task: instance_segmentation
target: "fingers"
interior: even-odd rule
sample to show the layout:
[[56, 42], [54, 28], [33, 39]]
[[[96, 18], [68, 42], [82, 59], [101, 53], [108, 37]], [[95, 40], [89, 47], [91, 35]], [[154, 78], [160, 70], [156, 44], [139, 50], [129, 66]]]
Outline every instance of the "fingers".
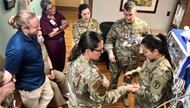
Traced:
[[112, 62], [116, 62], [115, 56], [111, 53], [109, 55], [109, 60]]
[[130, 78], [132, 74], [132, 73], [133, 72], [129, 71], [127, 72], [122, 76], [125, 77]]

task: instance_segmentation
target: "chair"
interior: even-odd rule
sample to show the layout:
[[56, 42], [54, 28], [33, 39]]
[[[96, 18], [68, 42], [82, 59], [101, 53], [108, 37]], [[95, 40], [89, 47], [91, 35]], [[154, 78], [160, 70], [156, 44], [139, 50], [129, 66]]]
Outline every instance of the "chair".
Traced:
[[[109, 22], [104, 22], [100, 23], [100, 30], [101, 30], [104, 43], [106, 43], [106, 37], [111, 27], [114, 23], [115, 22], [107, 21]], [[106, 51], [104, 51], [104, 52], [100, 58], [104, 58], [104, 59], [106, 62], [107, 69], [109, 69], [109, 62], [108, 55]]]
[[114, 23], [115, 22], [109, 22], [111, 21], [107, 22], [104, 22], [100, 23], [100, 30], [101, 30], [104, 42], [105, 43], [106, 42], [106, 38], [107, 34], [109, 31], [111, 27]]

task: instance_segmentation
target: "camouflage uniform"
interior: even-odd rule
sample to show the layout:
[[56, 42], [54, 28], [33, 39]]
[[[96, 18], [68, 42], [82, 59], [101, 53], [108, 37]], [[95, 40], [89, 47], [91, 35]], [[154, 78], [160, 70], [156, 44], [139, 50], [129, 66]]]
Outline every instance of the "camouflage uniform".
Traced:
[[0, 106], [0, 108], [14, 108], [14, 98], [13, 93], [9, 93], [5, 98]]
[[98, 69], [93, 62], [90, 61], [81, 56], [76, 59], [76, 60], [72, 62], [68, 62], [66, 72], [67, 79], [69, 84], [70, 94], [69, 100], [69, 104], [68, 104], [70, 108], [100, 108], [102, 105], [111, 104], [115, 103], [120, 97], [127, 94], [127, 92], [123, 85], [116, 90], [108, 91], [107, 90], [103, 79], [105, 76], [101, 73], [100, 73]]
[[94, 19], [90, 18], [89, 21], [90, 22], [85, 22], [81, 19], [77, 20], [73, 25], [72, 32], [73, 38], [76, 44], [77, 43], [78, 43], [81, 36], [85, 31], [94, 31], [100, 34], [101, 34], [101, 32], [99, 28], [99, 23]]
[[[115, 56], [117, 61], [115, 62], [110, 62], [110, 85], [109, 89], [111, 90], [116, 88], [117, 87], [118, 79], [122, 70], [125, 72], [129, 70], [137, 68], [138, 64], [139, 45], [137, 40], [135, 38], [140, 35], [141, 37], [143, 33], [151, 33], [151, 31], [148, 26], [146, 22], [136, 17], [135, 20], [135, 22], [131, 24], [125, 22], [125, 19], [123, 18], [115, 22], [107, 35], [107, 41], [106, 39], [105, 49], [107, 50], [108, 54], [113, 53]], [[129, 83], [131, 83], [131, 79], [124, 78], [124, 82]]]
[[163, 57], [156, 61], [152, 62], [151, 62], [148, 60], [145, 61], [143, 65], [142, 69], [137, 70], [133, 70], [132, 73], [136, 73], [137, 72], [139, 73], [139, 77], [138, 82], [140, 86], [140, 90], [136, 91], [134, 98], [135, 96], [135, 108], [155, 108], [161, 104], [164, 103], [165, 95], [166, 91], [166, 87], [169, 80], [171, 80], [171, 73], [172, 69], [170, 64], [164, 55]]

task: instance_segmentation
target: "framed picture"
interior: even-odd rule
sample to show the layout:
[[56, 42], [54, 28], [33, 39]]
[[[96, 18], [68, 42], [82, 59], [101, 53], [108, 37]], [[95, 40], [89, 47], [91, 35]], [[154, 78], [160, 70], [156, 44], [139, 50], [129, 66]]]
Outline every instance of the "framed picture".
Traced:
[[[158, 3], [159, 0], [130, 0], [130, 1], [134, 1], [136, 5], [137, 12], [144, 13], [156, 13], [156, 11]], [[120, 9], [120, 11], [123, 11], [124, 6], [125, 2], [129, 1], [128, 0], [121, 0]]]

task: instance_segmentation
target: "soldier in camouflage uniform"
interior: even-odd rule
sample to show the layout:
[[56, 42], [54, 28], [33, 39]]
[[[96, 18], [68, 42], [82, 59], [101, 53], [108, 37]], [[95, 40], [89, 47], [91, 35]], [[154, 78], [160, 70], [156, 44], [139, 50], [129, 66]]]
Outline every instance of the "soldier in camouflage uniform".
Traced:
[[99, 23], [97, 22], [98, 21], [92, 18], [89, 17], [91, 16], [90, 7], [86, 4], [81, 4], [78, 9], [79, 13], [78, 11], [78, 20], [75, 22], [74, 22], [72, 30], [73, 40], [74, 38], [75, 43], [79, 43], [78, 42], [82, 34], [86, 31], [94, 31], [100, 34], [101, 34], [101, 32], [99, 28]]
[[[129, 1], [124, 4], [124, 8], [123, 12], [124, 14], [124, 18], [117, 20], [113, 25], [107, 35], [107, 38], [105, 46], [105, 50], [107, 50], [109, 57], [110, 63], [109, 67], [110, 71], [110, 85], [109, 90], [115, 89], [117, 86], [118, 80], [122, 70], [124, 73], [129, 70], [137, 68], [138, 64], [139, 45], [139, 41], [141, 41], [142, 35], [142, 34], [151, 33], [151, 31], [146, 22], [136, 17], [135, 18], [136, 12], [136, 10], [134, 2], [130, 1]], [[129, 102], [127, 98], [128, 97], [124, 97], [124, 104], [125, 106], [129, 106]], [[127, 83], [131, 84], [131, 79], [125, 78], [124, 77], [124, 82]]]
[[12, 92], [14, 91], [15, 87], [15, 81], [16, 81], [8, 71], [4, 71], [3, 69], [0, 69], [0, 108], [14, 108], [14, 104], [13, 100], [14, 102], [14, 97]]
[[148, 35], [141, 41], [143, 52], [147, 59], [144, 63], [141, 70], [141, 68], [138, 68], [135, 70], [130, 71], [125, 74], [125, 76], [133, 76], [139, 74], [139, 78], [138, 82], [140, 86], [140, 88], [135, 94], [135, 108], [155, 108], [157, 107], [165, 101], [167, 101], [166, 98], [167, 86], [170, 82], [172, 78], [172, 72], [171, 59], [168, 50], [167, 45], [167, 41], [165, 37], [162, 35], [160, 34], [156, 36]]
[[93, 61], [99, 59], [99, 58], [103, 52], [103, 42], [102, 37], [97, 33], [92, 31], [88, 31], [81, 35], [81, 37], [79, 43], [74, 46], [69, 57], [68, 64], [67, 63], [66, 73], [70, 91], [69, 104], [68, 103], [69, 108], [100, 108], [102, 105], [111, 104], [115, 103], [121, 96], [126, 95], [127, 95], [128, 91], [134, 92], [139, 89], [139, 85], [132, 85], [122, 86], [115, 90], [109, 91], [107, 90], [109, 85], [108, 81], [105, 76], [99, 70], [96, 66]]

